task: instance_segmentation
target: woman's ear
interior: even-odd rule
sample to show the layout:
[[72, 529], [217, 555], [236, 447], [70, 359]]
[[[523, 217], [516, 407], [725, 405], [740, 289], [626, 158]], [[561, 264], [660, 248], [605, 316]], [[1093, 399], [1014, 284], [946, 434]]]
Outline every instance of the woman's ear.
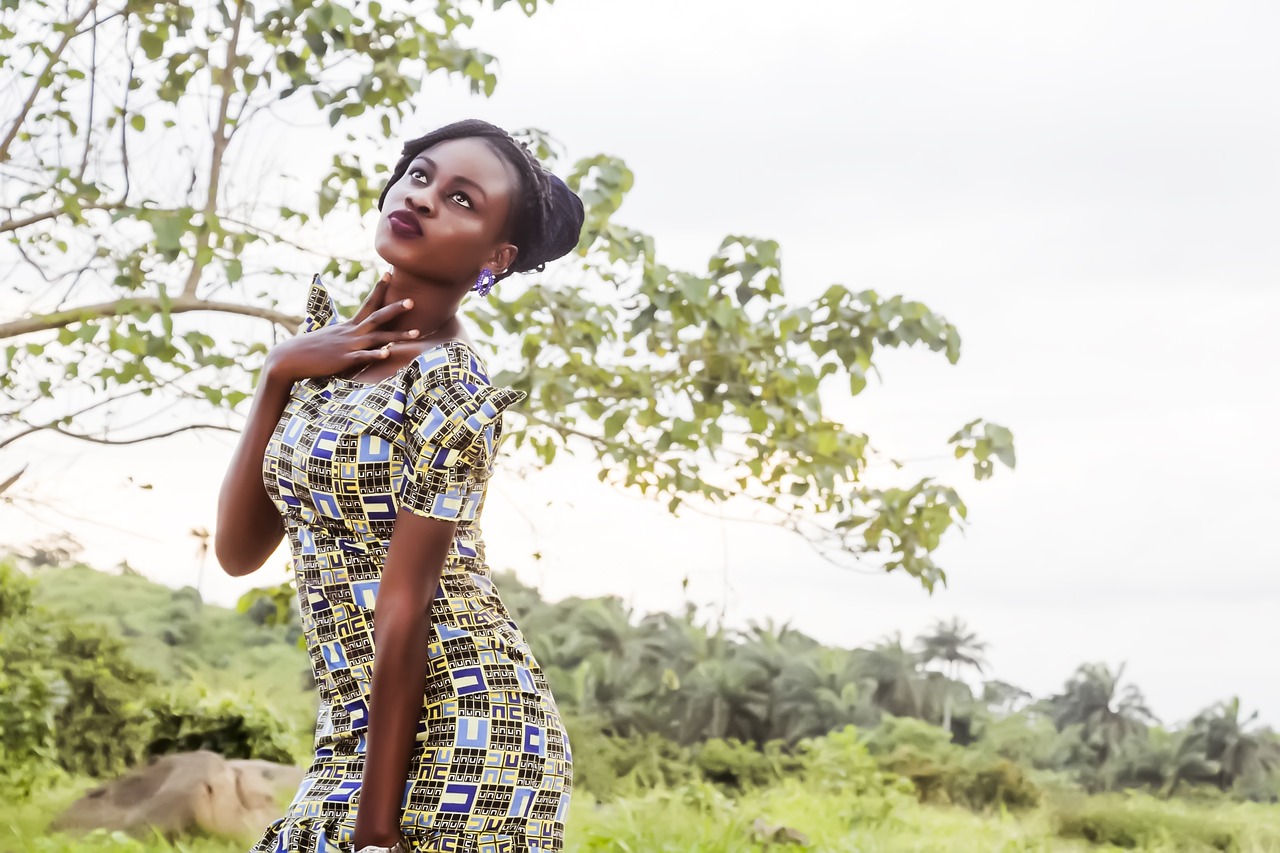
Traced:
[[515, 262], [519, 250], [514, 244], [508, 243], [499, 244], [485, 265], [497, 275], [510, 269]]

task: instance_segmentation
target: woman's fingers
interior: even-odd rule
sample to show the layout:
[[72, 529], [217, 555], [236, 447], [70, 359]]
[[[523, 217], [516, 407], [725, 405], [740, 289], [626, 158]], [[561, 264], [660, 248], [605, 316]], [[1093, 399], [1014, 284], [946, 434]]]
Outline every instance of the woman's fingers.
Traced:
[[388, 344], [397, 343], [414, 340], [420, 336], [419, 330], [414, 329], [403, 332], [398, 331], [378, 332], [371, 332], [367, 336], [369, 346], [383, 346]]
[[363, 333], [367, 333], [387, 322], [410, 309], [412, 305], [412, 300], [406, 299], [397, 301], [389, 305], [383, 306], [364, 319], [359, 330]]
[[392, 345], [388, 344], [374, 349], [356, 350], [349, 353], [346, 356], [349, 361], [356, 363], [366, 363], [381, 360], [387, 358], [390, 354]]
[[357, 312], [352, 319], [352, 324], [358, 324], [362, 322], [372, 313], [383, 306], [383, 302], [392, 275], [388, 272], [381, 277]]

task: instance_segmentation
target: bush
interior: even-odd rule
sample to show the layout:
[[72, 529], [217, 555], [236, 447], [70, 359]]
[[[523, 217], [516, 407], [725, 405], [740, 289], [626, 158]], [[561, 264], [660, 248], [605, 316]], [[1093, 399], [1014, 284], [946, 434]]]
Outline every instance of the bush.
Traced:
[[189, 688], [184, 692], [172, 692], [158, 700], [152, 710], [151, 738], [145, 749], [148, 756], [208, 749], [230, 759], [257, 759], [290, 764], [296, 760], [290, 748], [294, 733], [281, 722], [278, 714], [244, 696], [210, 695], [206, 690]]
[[825, 793], [836, 794], [850, 803], [851, 811], [847, 816], [851, 823], [876, 823], [886, 819], [900, 802], [915, 793], [911, 783], [893, 774], [884, 772], [869, 750], [855, 727], [849, 726], [842, 730], [817, 738], [806, 739], [799, 744], [803, 780]]
[[1127, 849], [1155, 847], [1176, 850], [1238, 850], [1240, 842], [1236, 828], [1217, 819], [1204, 810], [1189, 811], [1174, 804], [1162, 803], [1145, 796], [1116, 797], [1109, 796], [1068, 800], [1058, 805], [1054, 819], [1055, 831], [1060, 837], [1084, 839], [1094, 844], [1108, 844]]
[[880, 766], [885, 770], [911, 780], [920, 802], [959, 805], [978, 811], [999, 807], [1011, 809], [1032, 808], [1040, 802], [1041, 792], [1019, 765], [1005, 758], [972, 748], [966, 749], [951, 743], [948, 732], [919, 720], [886, 716], [881, 723], [866, 739], [868, 750], [877, 757]]
[[736, 739], [725, 739], [713, 738], [695, 747], [693, 753], [696, 766], [703, 776], [709, 781], [731, 791], [738, 792], [751, 788], [773, 784], [786, 775], [800, 770], [802, 765], [799, 759], [787, 754], [781, 741], [768, 742], [763, 752], [751, 744], [745, 744]]
[[588, 792], [601, 801], [658, 787], [674, 787], [694, 780], [698, 774], [688, 749], [656, 734], [622, 737], [603, 734], [599, 721], [591, 718], [572, 718], [566, 721], [573, 756], [574, 786], [576, 791]]
[[107, 775], [125, 769], [142, 755], [150, 732], [147, 702], [157, 677], [132, 662], [123, 643], [98, 628], [63, 617], [33, 603], [34, 584], [9, 561], [0, 561], [0, 771], [9, 786], [27, 793], [41, 778], [58, 769], [93, 776]]

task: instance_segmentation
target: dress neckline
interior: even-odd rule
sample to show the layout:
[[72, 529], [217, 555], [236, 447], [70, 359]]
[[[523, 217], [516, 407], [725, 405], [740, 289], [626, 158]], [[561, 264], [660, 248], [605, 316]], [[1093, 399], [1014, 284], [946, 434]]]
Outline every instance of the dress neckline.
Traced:
[[458, 338], [454, 338], [439, 343], [425, 349], [404, 365], [391, 374], [379, 380], [368, 382], [361, 381], [357, 378], [349, 378], [333, 375], [327, 377], [332, 381], [340, 382], [350, 386], [361, 387], [375, 387], [400, 376], [411, 366], [433, 351], [440, 349], [446, 349], [451, 345], [460, 345], [470, 352], [484, 366], [484, 360], [479, 351], [463, 340]]

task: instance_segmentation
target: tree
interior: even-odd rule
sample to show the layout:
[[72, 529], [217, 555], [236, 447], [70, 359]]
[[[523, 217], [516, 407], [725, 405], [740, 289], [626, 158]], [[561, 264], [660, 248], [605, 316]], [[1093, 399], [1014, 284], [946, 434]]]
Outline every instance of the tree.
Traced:
[[97, 625], [75, 621], [35, 603], [35, 583], [19, 571], [13, 559], [0, 560], [0, 776], [9, 788], [21, 791], [41, 783], [53, 767], [98, 777], [121, 771], [141, 756], [149, 740], [148, 700], [157, 683], [156, 674], [133, 663], [124, 642]]
[[923, 708], [918, 655], [905, 647], [899, 633], [884, 639], [871, 650], [860, 650], [855, 667], [859, 676], [867, 681], [871, 689], [873, 703], [880, 709], [894, 716], [920, 717]]
[[1032, 694], [1020, 687], [1000, 680], [991, 680], [983, 683], [982, 701], [990, 711], [1005, 715], [1017, 713], [1033, 699]]
[[[969, 631], [958, 617], [948, 623], [938, 620], [930, 633], [921, 636], [918, 641], [924, 663], [942, 660], [946, 665], [946, 677], [951, 684], [959, 682], [959, 671], [962, 666], [971, 667], [981, 673], [984, 666], [982, 655], [986, 647], [985, 643], [978, 641], [977, 635]], [[953, 694], [952, 689], [947, 689], [945, 695], [942, 727], [950, 733], [951, 729]]]
[[[1, 0], [0, 79], [25, 97], [0, 125], [1, 231], [11, 239], [14, 290], [30, 305], [21, 318], [0, 324], [3, 447], [41, 430], [106, 443], [135, 442], [192, 429], [235, 429], [268, 345], [279, 331], [295, 330], [306, 273], [321, 267], [348, 303], [372, 282], [371, 256], [341, 257], [327, 249], [320, 221], [354, 226], [373, 208], [421, 79], [436, 73], [458, 76], [484, 95], [497, 85], [493, 57], [462, 42], [483, 3], [446, 0], [431, 5], [227, 0], [194, 6], [161, 0], [78, 0], [70, 16], [48, 0]], [[957, 361], [961, 344], [956, 327], [918, 302], [832, 283], [812, 304], [789, 304], [784, 296], [779, 246], [768, 239], [725, 237], [703, 272], [674, 269], [660, 262], [653, 239], [614, 220], [635, 175], [617, 158], [596, 155], [574, 163], [567, 178], [589, 206], [574, 279], [507, 285], [503, 300], [468, 309], [475, 326], [521, 360], [493, 380], [530, 393], [508, 433], [545, 465], [570, 444], [598, 459], [600, 479], [679, 506], [746, 497], [833, 562], [909, 573], [930, 590], [946, 576], [931, 556], [947, 530], [964, 522], [967, 510], [957, 491], [928, 477], [877, 488], [862, 482], [872, 448], [869, 437], [825, 416], [819, 390], [834, 385], [861, 393], [881, 348], [921, 345]], [[268, 149], [283, 126], [278, 116], [302, 122], [322, 116], [347, 142], [314, 193], [282, 181], [265, 189], [247, 152]], [[980, 479], [1016, 461], [1009, 430], [975, 419], [951, 435], [949, 443]], [[542, 130], [524, 133], [541, 157], [555, 159], [555, 145]], [[518, 8], [535, 15], [538, 0], [522, 0]], [[122, 425], [125, 410], [146, 429]]]
[[1067, 683], [1064, 692], [1048, 699], [1056, 727], [1061, 731], [1072, 725], [1082, 725], [1084, 740], [1095, 750], [1098, 766], [1105, 765], [1118, 746], [1130, 738], [1142, 734], [1148, 725], [1156, 721], [1138, 688], [1132, 684], [1121, 686], [1125, 664], [1113, 673], [1105, 663], [1083, 664]]
[[1258, 711], [1241, 720], [1241, 704], [1238, 696], [1200, 712], [1188, 727], [1201, 742], [1205, 757], [1216, 764], [1218, 772], [1216, 781], [1221, 790], [1229, 790], [1236, 782], [1251, 775], [1268, 773], [1280, 766], [1280, 747], [1265, 729], [1251, 728], [1258, 718]]

